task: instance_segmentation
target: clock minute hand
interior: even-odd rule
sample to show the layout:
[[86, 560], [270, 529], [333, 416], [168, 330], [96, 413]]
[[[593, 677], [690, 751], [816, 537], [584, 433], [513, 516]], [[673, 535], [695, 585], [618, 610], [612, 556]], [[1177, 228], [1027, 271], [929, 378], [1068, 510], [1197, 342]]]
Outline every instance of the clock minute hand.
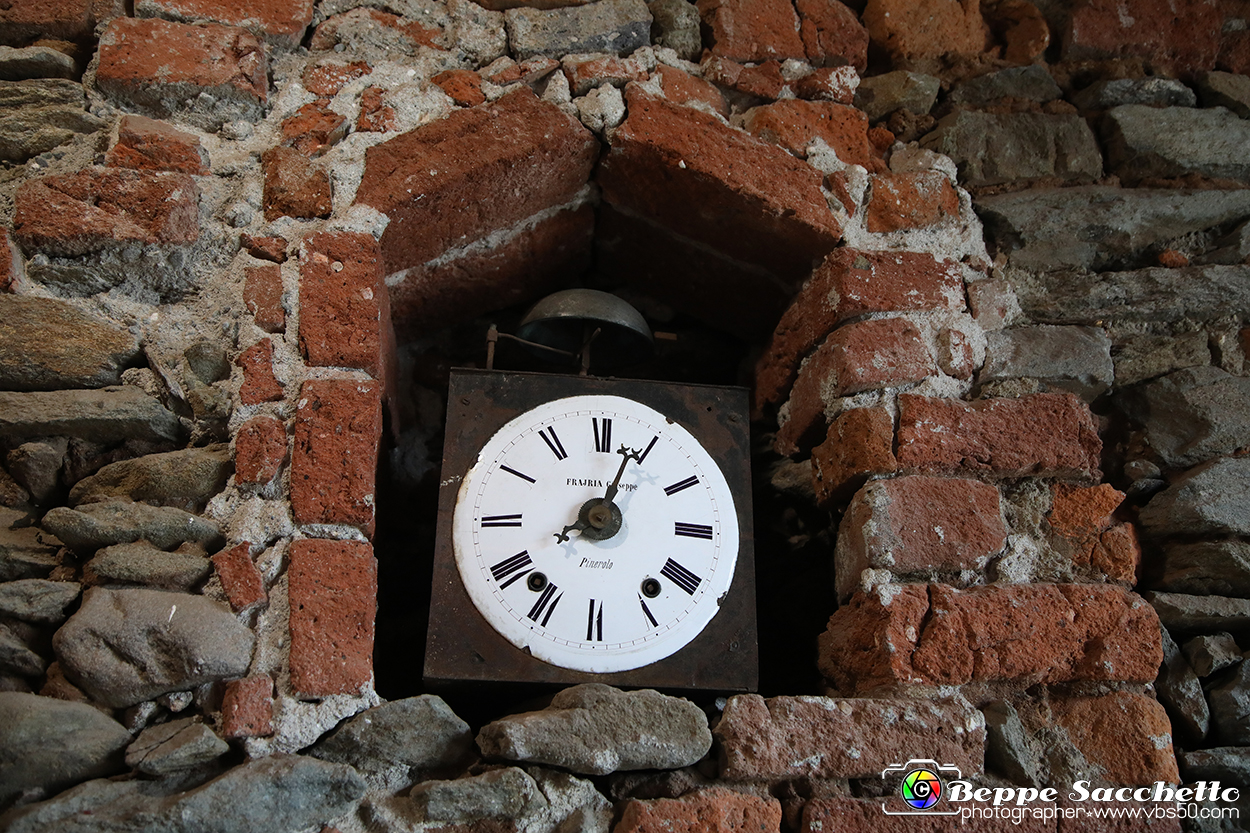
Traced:
[[603, 500], [609, 504], [613, 501], [618, 491], [619, 484], [628, 463], [632, 459], [639, 462], [641, 461], [641, 451], [628, 448], [622, 444], [617, 453], [623, 456], [622, 462], [615, 478], [607, 490]]

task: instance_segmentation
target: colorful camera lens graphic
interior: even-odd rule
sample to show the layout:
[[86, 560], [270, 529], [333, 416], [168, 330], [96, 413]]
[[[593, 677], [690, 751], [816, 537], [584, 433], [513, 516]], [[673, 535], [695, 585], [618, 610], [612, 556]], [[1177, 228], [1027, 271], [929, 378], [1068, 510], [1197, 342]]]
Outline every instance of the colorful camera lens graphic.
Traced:
[[943, 784], [936, 772], [926, 768], [918, 768], [912, 770], [905, 775], [900, 786], [900, 793], [905, 802], [911, 807], [917, 810], [927, 810], [932, 808], [940, 801], [943, 791]]

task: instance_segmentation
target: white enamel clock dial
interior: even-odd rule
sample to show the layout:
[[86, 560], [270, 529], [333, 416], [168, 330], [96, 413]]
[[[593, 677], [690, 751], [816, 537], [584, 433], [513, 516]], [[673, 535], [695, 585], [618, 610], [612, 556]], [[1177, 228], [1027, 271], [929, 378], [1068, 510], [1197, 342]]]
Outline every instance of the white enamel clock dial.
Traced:
[[[487, 442], [460, 487], [453, 520], [453, 545], [459, 574], [473, 604], [493, 628], [515, 646], [548, 663], [568, 669], [600, 673], [632, 670], [668, 657], [694, 639], [714, 617], [733, 580], [739, 546], [738, 523], [733, 497], [719, 466], [687, 430], [650, 407], [617, 395], [584, 395], [549, 401], [511, 420]], [[589, 500], [600, 506], [620, 472], [618, 488], [610, 497], [620, 528], [587, 526], [583, 510]]]

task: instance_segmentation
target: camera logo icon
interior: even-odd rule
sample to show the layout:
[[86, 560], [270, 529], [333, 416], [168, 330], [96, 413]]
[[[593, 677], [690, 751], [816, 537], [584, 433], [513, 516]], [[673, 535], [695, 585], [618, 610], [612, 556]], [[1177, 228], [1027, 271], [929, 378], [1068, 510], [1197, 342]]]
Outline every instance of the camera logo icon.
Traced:
[[881, 772], [884, 779], [903, 774], [897, 791], [906, 809], [890, 809], [889, 805], [883, 805], [883, 812], [892, 815], [955, 815], [959, 810], [938, 809], [946, 792], [946, 781], [961, 779], [962, 774], [959, 768], [949, 765], [942, 765], [931, 759], [912, 759], [901, 765], [892, 765]]

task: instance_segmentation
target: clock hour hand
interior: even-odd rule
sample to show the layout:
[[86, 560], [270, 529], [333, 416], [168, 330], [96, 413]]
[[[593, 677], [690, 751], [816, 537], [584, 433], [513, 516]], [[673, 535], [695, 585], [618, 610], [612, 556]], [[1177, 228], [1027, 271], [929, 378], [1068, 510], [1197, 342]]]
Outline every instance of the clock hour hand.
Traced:
[[633, 449], [629, 449], [622, 444], [617, 453], [623, 456], [622, 462], [614, 480], [608, 488], [603, 501], [610, 504], [614, 499], [618, 491], [619, 484], [628, 463], [631, 459], [641, 462], [641, 452]]
[[571, 530], [585, 531], [589, 525], [588, 521], [584, 520], [580, 518], [576, 523], [565, 526], [561, 532], [553, 534], [559, 544], [570, 540], [570, 536], [567, 533]]

